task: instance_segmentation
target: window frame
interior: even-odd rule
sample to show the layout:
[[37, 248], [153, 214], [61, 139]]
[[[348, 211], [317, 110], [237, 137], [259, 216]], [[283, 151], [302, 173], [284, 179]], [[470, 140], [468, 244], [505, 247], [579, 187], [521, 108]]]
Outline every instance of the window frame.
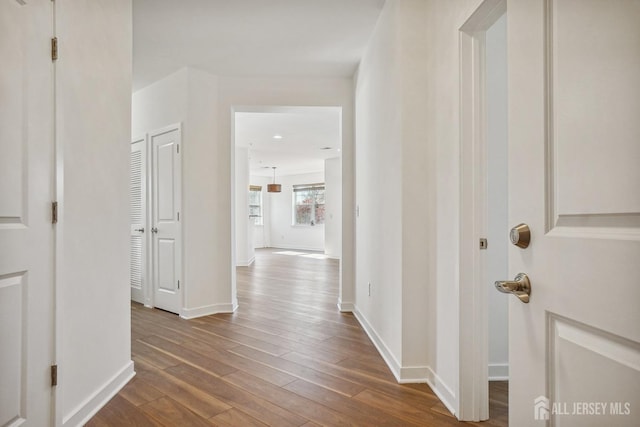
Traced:
[[[315, 222], [316, 218], [316, 206], [321, 205], [326, 208], [326, 187], [325, 183], [313, 183], [311, 184], [297, 184], [292, 186], [292, 227], [305, 227], [324, 226], [326, 220], [323, 216], [323, 221], [319, 223]], [[313, 195], [313, 199], [311, 203], [297, 203], [297, 193], [305, 191], [312, 191], [314, 190], [321, 191], [323, 203], [317, 203], [317, 194]], [[297, 210], [297, 206], [307, 205], [311, 207], [310, 218], [311, 218], [309, 223], [298, 223]]]
[[[249, 188], [249, 196], [248, 198], [249, 202], [248, 206], [249, 210], [249, 219], [253, 220], [253, 224], [257, 226], [264, 226], [264, 202], [263, 197], [262, 186], [250, 185]], [[251, 193], [257, 193], [259, 200], [259, 205], [251, 204]], [[259, 215], [251, 215], [251, 207], [258, 207]]]

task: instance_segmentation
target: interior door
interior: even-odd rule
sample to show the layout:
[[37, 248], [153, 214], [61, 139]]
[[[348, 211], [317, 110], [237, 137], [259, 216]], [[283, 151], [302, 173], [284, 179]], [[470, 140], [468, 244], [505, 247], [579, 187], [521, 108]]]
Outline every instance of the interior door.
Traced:
[[147, 141], [145, 137], [134, 140], [131, 145], [130, 172], [130, 199], [131, 207], [130, 216], [131, 220], [130, 233], [130, 274], [131, 300], [143, 304], [149, 304], [145, 297], [147, 256], [146, 234], [148, 231], [146, 226], [147, 218], [147, 193], [146, 189], [147, 165], [146, 156], [147, 152], [146, 145]]
[[545, 418], [551, 426], [638, 426], [640, 414], [640, 186], [640, 0], [512, 0], [508, 5], [509, 129], [509, 217], [512, 226], [522, 222], [532, 228], [529, 248], [510, 247], [510, 274], [526, 273], [531, 281], [531, 298], [528, 304], [510, 297], [509, 335], [510, 373], [510, 424], [514, 426], [544, 425]]
[[53, 4], [48, 0], [34, 0], [26, 3], [15, 1], [0, 1], [0, 56], [2, 62], [0, 74], [0, 426], [16, 425], [41, 426], [50, 425], [52, 419], [50, 366], [53, 362], [54, 235], [52, 221], [54, 147], [53, 130], [53, 68], [50, 51], [52, 28]]
[[180, 151], [181, 131], [179, 127], [171, 127], [150, 134], [151, 145], [153, 154], [152, 165], [152, 223], [153, 259], [152, 266], [153, 274], [154, 306], [175, 313], [179, 313], [182, 306], [180, 287], [181, 269], [181, 230], [180, 221], [181, 199], [181, 172]]

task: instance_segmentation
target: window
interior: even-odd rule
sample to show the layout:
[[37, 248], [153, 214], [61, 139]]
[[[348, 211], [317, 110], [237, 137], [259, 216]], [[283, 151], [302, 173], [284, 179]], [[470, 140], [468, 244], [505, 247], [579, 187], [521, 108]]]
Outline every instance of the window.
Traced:
[[294, 185], [293, 188], [294, 220], [294, 225], [309, 225], [324, 224], [325, 220], [325, 183], [316, 184]]
[[251, 185], [249, 193], [249, 218], [254, 220], [254, 225], [263, 225], [262, 204], [262, 186], [257, 186]]

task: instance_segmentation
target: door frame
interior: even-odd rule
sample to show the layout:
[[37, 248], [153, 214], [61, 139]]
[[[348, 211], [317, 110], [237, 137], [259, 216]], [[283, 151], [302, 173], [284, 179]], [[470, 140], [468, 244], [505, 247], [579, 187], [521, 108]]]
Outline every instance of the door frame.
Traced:
[[[346, 178], [344, 174], [345, 162], [345, 153], [351, 152], [347, 143], [348, 139], [345, 133], [345, 111], [346, 105], [342, 104], [301, 104], [288, 105], [284, 104], [252, 105], [230, 105], [230, 137], [229, 141], [230, 157], [231, 228], [231, 243], [230, 247], [231, 255], [231, 270], [232, 298], [235, 302], [233, 311], [237, 308], [236, 245], [236, 181], [235, 154], [236, 142], [235, 129], [236, 113], [261, 113], [286, 112], [330, 108], [334, 108], [340, 110], [340, 136], [342, 144], [342, 149], [340, 158], [342, 177], [341, 181], [342, 203], [341, 210], [342, 214], [341, 233], [341, 255], [339, 259], [339, 294], [336, 302], [339, 312], [352, 312], [354, 308], [354, 302], [347, 302], [345, 295], [353, 293], [355, 284], [350, 280], [349, 273], [353, 271], [355, 266], [350, 249], [351, 243], [349, 234], [345, 232], [345, 219], [352, 217], [355, 205], [353, 201], [346, 203], [344, 199]], [[349, 163], [353, 159], [348, 159]]]
[[507, 0], [485, 0], [459, 29], [460, 77], [460, 197], [459, 282], [459, 363], [458, 419], [470, 421], [481, 421], [489, 418], [488, 397], [488, 297], [484, 282], [486, 255], [479, 248], [479, 239], [485, 236], [488, 228], [487, 174], [486, 107], [485, 76], [485, 33], [507, 10]]

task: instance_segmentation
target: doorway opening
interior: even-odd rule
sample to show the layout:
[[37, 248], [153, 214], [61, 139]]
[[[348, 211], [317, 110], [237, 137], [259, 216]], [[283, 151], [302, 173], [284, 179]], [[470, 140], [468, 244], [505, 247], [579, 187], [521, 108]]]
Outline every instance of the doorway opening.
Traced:
[[[235, 107], [232, 116], [233, 163], [234, 229], [233, 247], [234, 268], [251, 266], [256, 261], [256, 255], [266, 251], [277, 256], [299, 256], [309, 258], [342, 260], [342, 107], [303, 107], [265, 106], [259, 107]], [[276, 183], [280, 191], [271, 192], [268, 187]], [[273, 260], [273, 256], [261, 256], [262, 262]]]
[[506, 280], [508, 276], [508, 158], [507, 111], [508, 107], [507, 92], [507, 75], [506, 14], [503, 14], [486, 32], [485, 46], [486, 70], [485, 76], [486, 98], [486, 185], [487, 215], [486, 225], [488, 244], [484, 261], [486, 274], [484, 282], [488, 293], [488, 368], [490, 411], [489, 418], [508, 415], [508, 379], [509, 375], [508, 340], [508, 295], [497, 291], [493, 284], [497, 281]]
[[508, 420], [508, 297], [495, 289], [494, 282], [508, 279], [508, 218], [507, 109], [507, 27], [506, 0], [485, 0], [460, 30], [461, 69], [461, 194], [460, 255], [460, 347], [459, 416], [461, 420], [478, 421], [496, 418]]

